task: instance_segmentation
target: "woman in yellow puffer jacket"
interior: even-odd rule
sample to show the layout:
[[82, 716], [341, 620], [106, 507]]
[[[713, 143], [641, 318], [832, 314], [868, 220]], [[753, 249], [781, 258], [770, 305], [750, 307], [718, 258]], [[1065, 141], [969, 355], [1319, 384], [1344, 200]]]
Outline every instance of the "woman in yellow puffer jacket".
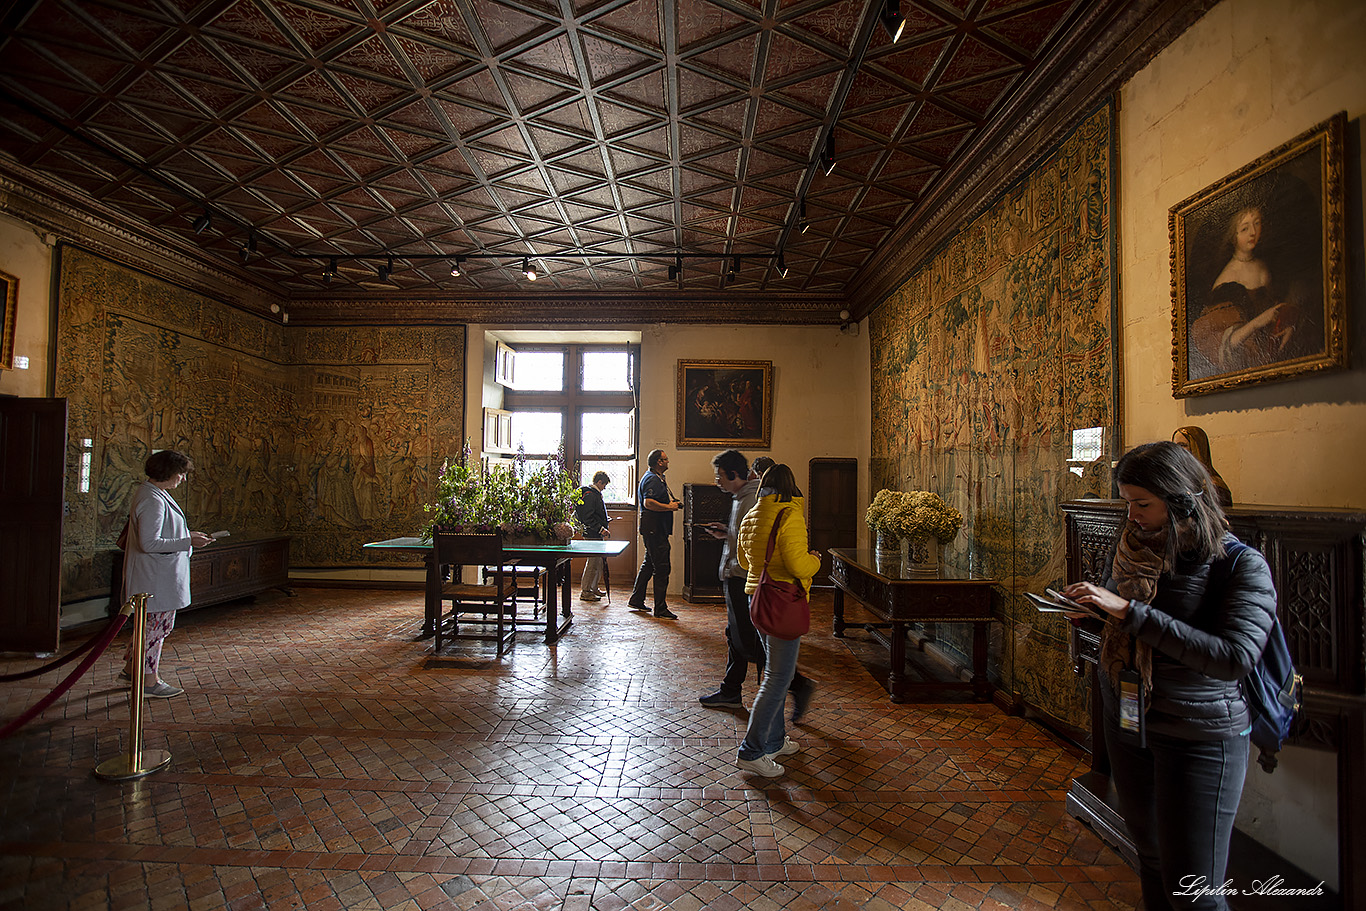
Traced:
[[[782, 518], [773, 555], [766, 568], [773, 579], [800, 583], [809, 595], [811, 581], [821, 564], [819, 554], [808, 549], [808, 537], [801, 494], [790, 467], [776, 463], [765, 472], [761, 480], [760, 499], [743, 519], [737, 537], [738, 562], [749, 572], [745, 591], [752, 595], [763, 571], [769, 537], [776, 521]], [[797, 752], [800, 746], [786, 737], [784, 722], [785, 697], [796, 670], [800, 639], [784, 640], [759, 632], [766, 658], [763, 680], [750, 712], [746, 735], [738, 751], [737, 764], [741, 769], [770, 778], [782, 775], [785, 771], [775, 758]]]

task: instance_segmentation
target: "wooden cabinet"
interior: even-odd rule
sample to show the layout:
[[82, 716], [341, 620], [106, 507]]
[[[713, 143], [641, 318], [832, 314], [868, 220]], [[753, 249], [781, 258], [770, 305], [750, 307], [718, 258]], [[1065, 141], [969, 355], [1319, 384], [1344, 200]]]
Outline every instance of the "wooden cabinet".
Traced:
[[[1338, 854], [1342, 907], [1366, 907], [1366, 777], [1360, 769], [1366, 750], [1366, 656], [1363, 652], [1363, 615], [1366, 611], [1366, 514], [1349, 510], [1236, 506], [1227, 511], [1231, 529], [1239, 539], [1263, 552], [1269, 562], [1278, 597], [1277, 610], [1297, 669], [1304, 677], [1303, 703], [1289, 742], [1298, 746], [1336, 752], [1338, 768]], [[1088, 676], [1092, 689], [1092, 770], [1074, 780], [1067, 799], [1068, 811], [1094, 828], [1133, 863], [1133, 848], [1118, 812], [1109, 777], [1096, 680], [1100, 624], [1089, 622], [1072, 630], [1071, 650], [1075, 672]], [[1111, 553], [1126, 512], [1123, 501], [1081, 500], [1062, 504], [1066, 517], [1067, 579], [1103, 583]]]
[[733, 496], [712, 484], [683, 484], [683, 598], [690, 602], [724, 602], [724, 593], [719, 574], [720, 560], [724, 542], [715, 538], [695, 525], [713, 522], [728, 523]]
[[[186, 609], [203, 607], [256, 594], [271, 588], [280, 588], [288, 592], [290, 536], [269, 536], [237, 539], [228, 538], [196, 550], [190, 557], [191, 603]], [[115, 588], [111, 600], [111, 612], [116, 611], [124, 598], [120, 594], [124, 553], [120, 551], [115, 554], [113, 569]]]

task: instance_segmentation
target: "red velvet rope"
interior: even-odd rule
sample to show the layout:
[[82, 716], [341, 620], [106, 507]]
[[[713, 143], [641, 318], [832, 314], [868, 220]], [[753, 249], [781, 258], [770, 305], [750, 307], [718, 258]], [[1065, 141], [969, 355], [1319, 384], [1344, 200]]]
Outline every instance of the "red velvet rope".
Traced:
[[80, 679], [104, 652], [127, 620], [128, 614], [126, 608], [109, 624], [104, 632], [90, 640], [87, 644], [70, 655], [40, 670], [44, 670], [58, 666], [78, 654], [88, 646], [98, 642], [98, 648], [93, 649], [83, 662], [51, 692], [21, 716], [0, 729], [0, 740], [9, 737], [25, 724], [42, 712], [65, 693], [76, 681]]
[[[26, 671], [7, 675], [0, 675], [0, 682], [13, 682], [38, 676], [70, 662], [98, 642], [105, 633], [102, 632], [91, 637], [70, 653], [46, 665]], [[123, 623], [123, 614], [110, 618], [109, 623]]]

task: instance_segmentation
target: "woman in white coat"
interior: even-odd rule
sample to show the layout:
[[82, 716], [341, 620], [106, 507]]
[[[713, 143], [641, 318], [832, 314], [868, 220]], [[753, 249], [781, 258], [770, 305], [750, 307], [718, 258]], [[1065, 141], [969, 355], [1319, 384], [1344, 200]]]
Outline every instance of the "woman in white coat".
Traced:
[[[152, 595], [147, 604], [147, 619], [144, 654], [141, 659], [146, 696], [166, 698], [182, 694], [184, 690], [159, 679], [159, 663], [163, 642], [174, 626], [175, 612], [190, 603], [189, 557], [193, 547], [209, 545], [214, 540], [210, 535], [189, 531], [185, 513], [169, 493], [184, 481], [192, 464], [187, 456], [175, 450], [162, 450], [149, 457], [144, 466], [148, 478], [135, 492], [130, 511], [124, 567], [124, 594], [128, 596], [145, 592]], [[135, 659], [131, 642], [125, 653], [124, 680], [130, 677]]]

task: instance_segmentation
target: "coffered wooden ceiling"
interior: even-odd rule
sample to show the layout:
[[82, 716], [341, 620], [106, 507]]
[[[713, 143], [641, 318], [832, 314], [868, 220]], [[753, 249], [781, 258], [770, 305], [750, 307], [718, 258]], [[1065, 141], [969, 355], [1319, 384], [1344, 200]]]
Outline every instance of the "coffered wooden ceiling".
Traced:
[[[895, 45], [878, 21], [885, 0], [400, 0], [28, 0], [5, 8], [0, 54], [0, 176], [41, 184], [213, 266], [266, 301], [281, 300], [306, 320], [411, 313], [417, 304], [440, 304], [448, 314], [545, 319], [595, 313], [816, 322], [835, 320], [843, 307], [860, 314], [886, 296], [917, 260], [1040, 156], [1083, 115], [1192, 21], [1206, 4], [1147, 0], [901, 0], [906, 29]], [[542, 273], [533, 287], [519, 271], [524, 256]], [[323, 278], [330, 256], [338, 257], [336, 278]]]

